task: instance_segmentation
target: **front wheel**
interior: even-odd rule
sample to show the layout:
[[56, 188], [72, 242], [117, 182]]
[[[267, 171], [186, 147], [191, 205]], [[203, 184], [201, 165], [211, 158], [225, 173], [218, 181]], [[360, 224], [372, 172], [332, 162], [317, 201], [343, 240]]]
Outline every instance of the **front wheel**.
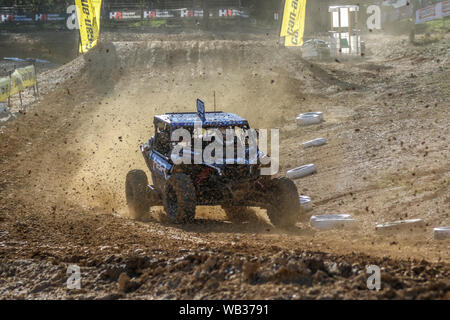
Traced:
[[283, 177], [273, 179], [271, 183], [271, 194], [267, 210], [268, 217], [274, 226], [285, 227], [294, 226], [300, 216], [302, 210], [300, 206], [298, 191], [293, 181], [288, 178]]
[[191, 222], [195, 219], [196, 203], [196, 191], [191, 179], [189, 176], [181, 173], [176, 173], [167, 180], [164, 193], [163, 202], [165, 210], [172, 222], [177, 223], [182, 223]]
[[148, 180], [146, 174], [141, 170], [132, 170], [127, 174], [126, 179], [125, 191], [126, 193], [126, 198], [130, 214], [131, 217], [136, 220], [141, 220], [145, 217], [149, 210], [150, 204], [147, 197], [147, 190]]

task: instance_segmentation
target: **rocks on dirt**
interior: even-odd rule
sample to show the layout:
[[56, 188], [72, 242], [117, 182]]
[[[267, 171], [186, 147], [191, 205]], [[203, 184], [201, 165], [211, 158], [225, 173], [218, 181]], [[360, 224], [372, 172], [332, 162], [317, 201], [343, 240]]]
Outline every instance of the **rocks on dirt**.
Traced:
[[362, 272], [352, 280], [351, 289], [356, 290], [367, 290], [367, 274], [366, 274], [363, 272]]
[[275, 282], [291, 283], [295, 283], [308, 286], [312, 286], [312, 273], [303, 262], [289, 261], [287, 265], [282, 266], [271, 276], [271, 280]]
[[397, 276], [393, 276], [392, 274], [384, 272], [382, 275], [381, 280], [382, 286], [396, 290], [402, 289], [404, 288], [404, 284]]
[[205, 261], [204, 266], [204, 270], [208, 272], [210, 272], [216, 266], [217, 260], [217, 259], [213, 257], [210, 257]]
[[125, 293], [135, 291], [140, 285], [137, 281], [133, 280], [131, 280], [129, 276], [125, 273], [121, 273], [118, 279], [117, 285], [119, 292]]
[[323, 259], [317, 258], [311, 257], [313, 258], [307, 258], [303, 259], [303, 263], [310, 269], [312, 273], [314, 273], [320, 270], [321, 271], [326, 271], [326, 268]]
[[124, 261], [125, 263], [128, 274], [140, 274], [140, 270], [145, 268], [149, 266], [150, 262], [150, 258], [147, 256], [138, 256], [134, 255], [130, 257], [129, 257]]
[[346, 262], [342, 262], [338, 264], [338, 268], [340, 275], [346, 278], [350, 277], [353, 273], [352, 266]]
[[319, 270], [315, 272], [312, 278], [313, 281], [317, 283], [322, 284], [326, 283], [329, 279], [329, 277], [327, 273], [321, 270]]
[[[108, 263], [112, 263], [116, 258], [115, 255], [110, 255], [105, 259], [105, 263], [110, 264]], [[101, 247], [100, 250], [102, 250]]]
[[98, 300], [116, 300], [121, 298], [125, 295], [122, 293], [109, 293], [98, 297]]
[[244, 281], [248, 281], [250, 282], [255, 281], [257, 277], [257, 273], [259, 266], [257, 263], [251, 262], [245, 262], [242, 268], [243, 273], [243, 277]]
[[51, 282], [49, 281], [43, 281], [39, 283], [31, 290], [31, 293], [36, 293], [42, 291], [51, 286]]
[[129, 289], [128, 288], [130, 281], [130, 277], [125, 273], [121, 273], [118, 279], [118, 290], [121, 292], [125, 292]]
[[122, 264], [123, 265], [108, 265], [104, 271], [103, 271], [99, 274], [99, 278], [105, 280], [116, 281], [122, 273], [126, 273], [127, 270], [126, 265]]
[[9, 108], [5, 105], [7, 104], [0, 103], [0, 120], [4, 120], [4, 118], [7, 118], [11, 116], [12, 115]]

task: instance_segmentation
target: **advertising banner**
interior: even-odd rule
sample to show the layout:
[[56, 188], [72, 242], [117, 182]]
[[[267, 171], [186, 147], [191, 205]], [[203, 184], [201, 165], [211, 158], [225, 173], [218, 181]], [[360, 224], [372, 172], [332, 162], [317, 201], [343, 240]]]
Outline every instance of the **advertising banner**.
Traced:
[[36, 83], [36, 76], [35, 67], [32, 65], [17, 69], [11, 74], [11, 76], [0, 78], [0, 102], [1, 102], [7, 99], [11, 96], [17, 94], [25, 89], [25, 88], [34, 86]]
[[301, 46], [303, 43], [303, 39], [305, 23], [306, 13], [306, 0], [286, 0], [285, 5], [281, 30], [280, 35], [281, 37], [285, 37], [285, 46]]
[[94, 9], [95, 13], [95, 15], [99, 32], [100, 32], [100, 22], [101, 14], [102, 0], [90, 0], [92, 1], [92, 5]]
[[85, 53], [97, 45], [99, 34], [99, 26], [95, 14], [95, 10], [93, 4], [91, 0], [75, 0], [75, 4], [77, 8], [78, 21], [79, 23], [80, 37], [81, 41], [79, 49], [80, 53]]
[[418, 24], [437, 19], [440, 19], [444, 17], [450, 16], [450, 1], [444, 1], [420, 9], [416, 11], [416, 22], [414, 23]]
[[110, 19], [115, 20], [140, 20], [142, 17], [140, 11], [113, 11], [115, 12], [110, 12], [109, 15]]
[[21, 76], [17, 69], [11, 74], [11, 81], [10, 96], [17, 94], [24, 89]]
[[26, 67], [17, 69], [16, 70], [20, 76], [21, 77], [21, 81], [23, 88], [31, 87], [35, 85], [36, 84], [36, 80], [35, 67], [32, 65]]

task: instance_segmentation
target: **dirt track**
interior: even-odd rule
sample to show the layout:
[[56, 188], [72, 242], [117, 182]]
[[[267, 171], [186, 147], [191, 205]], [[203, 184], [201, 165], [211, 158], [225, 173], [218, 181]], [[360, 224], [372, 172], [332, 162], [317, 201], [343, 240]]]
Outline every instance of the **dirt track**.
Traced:
[[[251, 298], [311, 299], [325, 298], [449, 298], [450, 242], [432, 240], [432, 227], [450, 225], [450, 163], [449, 159], [450, 115], [450, 46], [448, 37], [427, 46], [411, 46], [402, 38], [368, 41], [372, 55], [352, 63], [341, 61], [316, 63], [303, 61], [296, 53], [277, 48], [272, 40], [234, 41], [204, 41], [188, 40], [118, 42], [108, 44], [55, 70], [41, 74], [44, 95], [41, 102], [15, 121], [2, 128], [0, 139], [0, 290], [2, 298], [194, 298]], [[124, 200], [124, 181], [127, 170], [145, 168], [137, 147], [152, 134], [152, 118], [155, 113], [193, 110], [196, 97], [204, 97], [208, 107], [212, 105], [213, 90], [217, 93], [219, 108], [245, 116], [255, 128], [281, 128], [281, 172], [306, 163], [316, 163], [317, 175], [296, 181], [299, 191], [312, 197], [315, 213], [351, 213], [358, 221], [360, 228], [319, 233], [302, 220], [291, 230], [279, 230], [270, 225], [264, 212], [255, 209], [254, 221], [230, 224], [221, 210], [214, 208], [198, 208], [196, 224], [185, 226], [168, 224], [161, 209], [153, 209], [147, 223], [129, 220]], [[421, 217], [427, 224], [425, 230], [388, 237], [377, 235], [374, 230], [375, 222]], [[305, 111], [324, 111], [326, 123], [302, 129], [295, 126], [295, 115]], [[379, 265], [382, 269], [382, 290], [377, 293], [366, 288], [366, 265]], [[82, 290], [66, 289], [66, 269], [69, 264], [78, 264], [82, 271]], [[325, 147], [303, 150], [299, 143], [317, 137], [330, 139]]]

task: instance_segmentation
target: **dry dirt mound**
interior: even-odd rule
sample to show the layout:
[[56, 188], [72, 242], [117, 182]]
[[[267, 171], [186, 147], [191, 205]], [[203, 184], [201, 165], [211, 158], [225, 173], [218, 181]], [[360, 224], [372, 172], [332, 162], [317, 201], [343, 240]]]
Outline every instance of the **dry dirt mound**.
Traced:
[[[0, 221], [1, 227], [0, 266], [7, 276], [0, 284], [4, 297], [46, 297], [245, 298], [441, 298], [448, 295], [449, 250], [446, 242], [437, 243], [430, 239], [430, 227], [439, 223], [448, 224], [448, 122], [449, 98], [445, 80], [449, 75], [448, 62], [426, 60], [420, 69], [414, 64], [420, 52], [415, 57], [390, 58], [380, 55], [355, 63], [312, 63], [300, 59], [295, 51], [281, 50], [268, 41], [157, 41], [104, 43], [88, 54], [45, 74], [46, 88], [42, 101], [22, 117], [6, 126], [0, 136]], [[351, 212], [361, 223], [362, 229], [354, 231], [317, 232], [302, 222], [291, 230], [277, 230], [267, 223], [264, 212], [256, 212], [260, 219], [253, 223], [231, 224], [223, 221], [223, 212], [214, 208], [200, 208], [198, 224], [180, 227], [156, 220], [160, 212], [157, 208], [147, 223], [138, 223], [127, 219], [123, 191], [125, 176], [129, 169], [145, 169], [137, 146], [151, 137], [153, 115], [160, 112], [194, 110], [196, 97], [202, 97], [211, 110], [215, 90], [219, 109], [238, 113], [247, 118], [255, 128], [281, 128], [281, 172], [304, 163], [316, 163], [318, 174], [296, 182], [298, 190], [313, 197], [314, 213]], [[373, 234], [374, 221], [402, 218], [406, 215], [426, 218], [427, 229], [416, 237], [410, 235], [386, 238]], [[376, 295], [364, 287], [365, 267], [370, 264], [380, 265], [385, 275], [383, 289]], [[85, 281], [82, 291], [68, 291], [65, 287], [65, 272], [67, 264], [81, 265]], [[299, 112], [323, 110], [327, 121], [317, 127], [296, 128], [294, 119]], [[329, 138], [329, 144], [318, 149], [302, 150], [299, 143], [319, 136]], [[426, 82], [419, 82], [407, 76], [412, 72]], [[119, 288], [117, 282], [122, 272], [132, 278], [128, 282], [124, 274]], [[443, 84], [442, 95], [432, 95]]]

